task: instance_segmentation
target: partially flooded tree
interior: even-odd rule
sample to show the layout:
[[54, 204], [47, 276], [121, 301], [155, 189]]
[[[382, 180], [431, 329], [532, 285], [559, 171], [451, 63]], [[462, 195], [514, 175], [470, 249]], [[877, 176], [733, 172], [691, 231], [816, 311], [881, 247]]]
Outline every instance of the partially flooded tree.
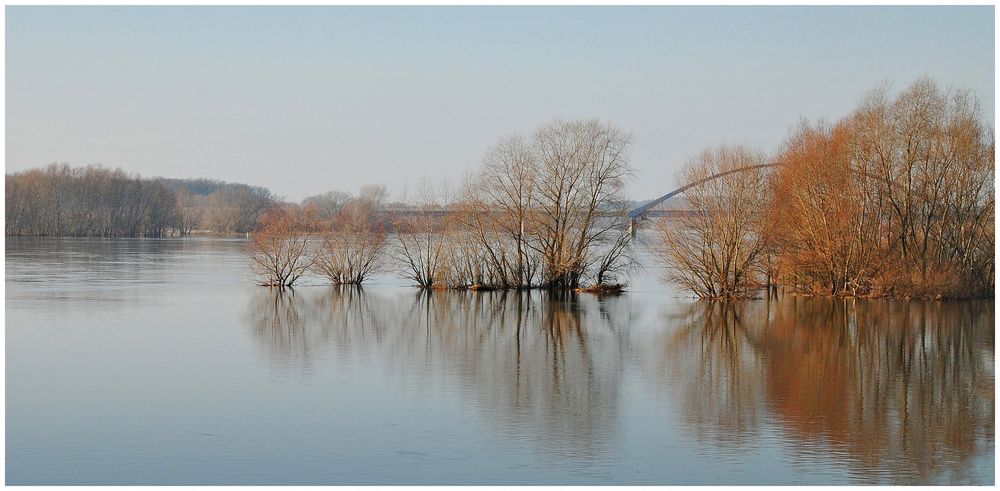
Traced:
[[968, 92], [941, 88], [928, 79], [920, 79], [893, 99], [886, 86], [870, 93], [856, 112], [833, 126], [804, 125], [790, 137], [780, 160], [784, 165], [776, 174], [772, 216], [766, 229], [775, 240], [777, 262], [784, 282], [801, 291], [839, 295], [945, 296], [952, 297], [977, 296], [992, 293], [994, 280], [994, 141], [992, 129], [983, 122], [978, 104]]
[[983, 122], [980, 104], [966, 91], [942, 88], [927, 78], [917, 81], [893, 100], [884, 88], [871, 93], [852, 118], [858, 132], [855, 143], [857, 164], [871, 175], [880, 200], [886, 203], [886, 253], [897, 259], [898, 267], [888, 290], [924, 296], [934, 293], [956, 296], [992, 292], [994, 260], [992, 233], [994, 226], [994, 138], [992, 129]]
[[309, 270], [313, 260], [309, 252], [309, 238], [306, 225], [301, 222], [293, 211], [273, 207], [261, 216], [259, 230], [252, 235], [247, 251], [252, 270], [261, 285], [280, 288], [290, 287]]
[[625, 226], [614, 221], [627, 219], [627, 211], [616, 204], [623, 202], [623, 189], [632, 172], [627, 155], [630, 136], [611, 126], [595, 120], [578, 122], [555, 122], [540, 129], [534, 136], [533, 145], [537, 169], [534, 174], [534, 190], [539, 213], [534, 215], [534, 241], [529, 243], [543, 258], [543, 285], [549, 287], [563, 287], [576, 288], [594, 261], [597, 247], [608, 234], [620, 233]]
[[691, 214], [672, 220], [662, 220], [657, 224], [658, 234], [662, 242], [657, 251], [658, 258], [666, 265], [666, 277], [703, 298], [737, 298], [751, 296], [761, 283], [758, 277], [759, 263], [765, 250], [765, 242], [761, 232], [769, 193], [766, 168], [758, 167], [766, 163], [763, 153], [743, 147], [722, 147], [706, 151], [690, 162], [681, 174], [680, 182], [688, 183], [710, 178], [715, 175], [739, 169], [744, 171], [730, 173], [689, 189], [684, 194], [691, 206]]
[[580, 121], [556, 121], [541, 128], [528, 140], [516, 135], [502, 138], [487, 152], [480, 170], [466, 185], [459, 216], [466, 234], [462, 239], [474, 241], [475, 246], [464, 247], [465, 258], [476, 258], [480, 263], [474, 273], [497, 288], [576, 288], [587, 282], [602, 284], [615, 281], [633, 264], [626, 204], [623, 194], [625, 185], [632, 173], [627, 154], [630, 137], [613, 126], [594, 120]]
[[460, 200], [449, 207], [454, 219], [442, 265], [450, 286], [501, 288], [576, 288], [587, 282], [600, 288], [621, 289], [624, 273], [635, 263], [628, 230], [627, 206], [623, 194], [624, 187], [632, 172], [627, 155], [630, 137], [614, 127], [595, 120], [565, 122], [556, 121], [541, 128], [529, 140], [516, 135], [502, 138], [488, 150], [481, 167], [465, 184]]
[[380, 202], [366, 199], [356, 199], [346, 204], [332, 219], [332, 228], [326, 233], [322, 244], [316, 252], [314, 264], [315, 269], [328, 278], [333, 284], [362, 284], [368, 277], [377, 272], [382, 265], [382, 258], [386, 244], [386, 234], [376, 222], [375, 215]]
[[628, 273], [641, 267], [633, 249], [632, 236], [628, 229], [627, 210], [624, 214], [614, 214], [616, 220], [612, 220], [613, 226], [601, 240], [607, 244], [602, 244], [600, 250], [604, 251], [597, 258], [595, 269], [595, 284], [590, 289], [596, 291], [615, 291], [622, 290], [625, 286], [625, 277]]
[[[772, 183], [773, 197], [764, 219], [759, 216], [759, 199], [768, 193], [756, 190], [762, 171], [731, 174], [687, 191], [694, 213], [678, 225], [662, 225], [663, 254], [672, 278], [704, 297], [743, 296], [757, 281], [755, 269], [743, 270], [762, 255], [756, 270], [801, 292], [851, 296], [952, 297], [988, 296], [994, 292], [995, 274], [995, 141], [992, 127], [983, 121], [981, 106], [969, 92], [941, 87], [929, 79], [921, 79], [892, 98], [886, 86], [869, 94], [856, 112], [834, 125], [802, 125], [787, 141]], [[702, 156], [698, 173], [690, 169], [683, 179], [686, 184], [735, 165], [748, 165], [756, 161], [730, 149]]]
[[467, 232], [476, 252], [469, 254], [480, 259], [480, 282], [490, 282], [492, 286], [500, 288], [530, 288], [536, 284], [540, 267], [540, 257], [529, 245], [537, 212], [533, 185], [537, 166], [530, 144], [518, 136], [504, 137], [487, 152], [479, 173], [466, 184], [458, 218]]
[[765, 224], [766, 231], [777, 248], [779, 268], [785, 272], [785, 282], [797, 290], [838, 295], [853, 295], [866, 294], [872, 290], [874, 279], [885, 269], [885, 255], [879, 244], [886, 232], [883, 217], [885, 210], [864, 170], [853, 162], [855, 129], [848, 120], [833, 126], [802, 124], [790, 137], [783, 152], [777, 160], [784, 164], [775, 171], [773, 196], [769, 218]]
[[447, 229], [444, 219], [446, 208], [435, 192], [427, 188], [420, 192], [420, 197], [410, 210], [396, 213], [391, 220], [395, 232], [393, 236], [395, 240], [390, 249], [390, 253], [399, 265], [405, 278], [412, 280], [418, 285], [425, 288], [445, 286], [447, 255]]

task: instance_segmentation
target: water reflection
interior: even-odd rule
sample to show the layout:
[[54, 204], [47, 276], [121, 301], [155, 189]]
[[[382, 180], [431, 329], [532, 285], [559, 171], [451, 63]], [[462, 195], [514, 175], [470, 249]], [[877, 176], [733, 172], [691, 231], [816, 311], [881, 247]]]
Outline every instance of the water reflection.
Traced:
[[683, 359], [673, 366], [684, 385], [686, 418], [720, 444], [739, 443], [764, 426], [763, 410], [773, 415], [795, 452], [795, 461], [804, 466], [815, 459], [830, 458], [846, 462], [853, 477], [860, 482], [883, 483], [972, 482], [970, 459], [994, 441], [994, 315], [992, 302], [933, 303], [785, 298], [780, 301], [760, 301], [725, 305], [696, 304], [676, 321], [683, 326], [670, 340], [671, 352]]
[[618, 298], [534, 292], [423, 292], [382, 282], [366, 289], [311, 287], [276, 293], [250, 285], [241, 241], [224, 240], [7, 240], [7, 456], [8, 478], [18, 483], [162, 483], [193, 482], [561, 484], [683, 484], [994, 483], [994, 302], [865, 302], [813, 300], [792, 297], [727, 304], [689, 303], [641, 287]]
[[617, 425], [616, 412], [621, 382], [622, 352], [611, 343], [590, 344], [590, 337], [608, 337], [614, 317], [603, 300], [583, 299], [573, 293], [406, 291], [398, 295], [378, 295], [356, 287], [344, 287], [293, 292], [260, 291], [252, 300], [248, 318], [258, 340], [265, 345], [273, 363], [283, 368], [311, 368], [318, 354], [329, 348], [338, 360], [372, 361], [408, 386], [430, 386], [432, 381], [445, 376], [464, 399], [472, 401], [489, 424], [499, 425], [504, 436], [529, 441], [544, 449], [584, 460], [598, 456]]
[[307, 369], [312, 366], [314, 352], [328, 344], [325, 330], [313, 329], [303, 316], [302, 311], [309, 313], [313, 310], [306, 308], [302, 296], [293, 291], [267, 290], [263, 289], [252, 295], [246, 317], [247, 322], [253, 329], [254, 334], [266, 348], [274, 366], [299, 366]]
[[630, 370], [639, 370], [649, 392], [670, 394], [680, 408], [682, 427], [719, 456], [735, 460], [762, 445], [785, 449], [790, 465], [808, 469], [835, 463], [855, 482], [882, 483], [974, 482], [982, 479], [969, 460], [993, 448], [993, 302], [932, 303], [785, 298], [731, 303], [696, 303], [669, 318], [666, 328], [650, 329], [640, 326], [642, 305], [622, 297], [603, 298], [542, 292], [467, 292], [391, 289], [373, 293], [352, 286], [288, 292], [261, 291], [252, 299], [248, 319], [275, 366], [308, 371], [319, 360], [336, 360], [337, 368], [375, 370], [407, 389], [456, 391], [459, 399], [471, 403], [485, 424], [504, 437], [587, 467], [582, 471], [600, 473], [619, 430], [623, 404], [633, 399], [621, 394]]
[[759, 341], [753, 338], [744, 323], [744, 317], [752, 314], [756, 307], [754, 302], [735, 303], [696, 303], [670, 321], [679, 327], [669, 334], [668, 349], [657, 358], [669, 363], [673, 381], [681, 387], [683, 414], [687, 424], [701, 440], [707, 440], [739, 450], [740, 445], [752, 442], [763, 417], [765, 404], [763, 386], [764, 374], [758, 348]]

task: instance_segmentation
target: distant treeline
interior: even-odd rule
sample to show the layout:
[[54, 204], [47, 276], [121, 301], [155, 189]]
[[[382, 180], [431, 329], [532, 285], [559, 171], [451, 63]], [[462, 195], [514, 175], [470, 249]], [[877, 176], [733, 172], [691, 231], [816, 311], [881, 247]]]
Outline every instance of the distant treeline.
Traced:
[[98, 166], [72, 167], [66, 164], [53, 164], [48, 167], [7, 174], [5, 185], [6, 194], [5, 233], [9, 236], [61, 236], [156, 237], [186, 235], [198, 229], [218, 233], [243, 233], [252, 231], [258, 217], [274, 202], [271, 193], [265, 188], [205, 179], [190, 179], [142, 178], [119, 169], [109, 169]]
[[204, 179], [176, 179], [156, 178], [156, 182], [160, 183], [172, 191], [176, 197], [179, 216], [178, 228], [183, 236], [196, 231], [208, 231], [218, 233], [246, 233], [254, 230], [259, 217], [276, 202], [275, 198], [267, 188], [243, 184]]

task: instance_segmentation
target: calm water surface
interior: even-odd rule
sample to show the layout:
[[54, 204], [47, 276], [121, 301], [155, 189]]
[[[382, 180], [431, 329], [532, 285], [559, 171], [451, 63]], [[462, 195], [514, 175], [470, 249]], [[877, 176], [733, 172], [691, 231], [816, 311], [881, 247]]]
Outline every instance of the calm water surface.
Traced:
[[6, 239], [6, 475], [9, 484], [562, 484], [642, 483], [647, 484], [994, 484], [994, 302], [836, 301], [790, 297], [713, 306], [684, 299], [657, 283], [652, 268], [623, 296], [448, 292], [423, 293], [386, 275], [362, 290], [333, 288], [316, 282], [281, 295], [250, 284], [239, 240]]

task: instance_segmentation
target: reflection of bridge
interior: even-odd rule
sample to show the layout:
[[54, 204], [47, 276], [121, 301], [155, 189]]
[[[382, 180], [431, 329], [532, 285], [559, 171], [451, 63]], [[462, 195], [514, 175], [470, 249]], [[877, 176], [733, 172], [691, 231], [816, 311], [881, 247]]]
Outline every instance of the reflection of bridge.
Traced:
[[672, 216], [678, 214], [686, 214], [690, 212], [686, 211], [654, 211], [652, 209], [667, 200], [689, 189], [719, 178], [729, 175], [762, 168], [767, 168], [782, 165], [781, 163], [767, 163], [736, 168], [725, 171], [694, 181], [664, 195], [629, 212], [629, 232], [633, 237], [637, 227], [644, 218], [651, 216]]

